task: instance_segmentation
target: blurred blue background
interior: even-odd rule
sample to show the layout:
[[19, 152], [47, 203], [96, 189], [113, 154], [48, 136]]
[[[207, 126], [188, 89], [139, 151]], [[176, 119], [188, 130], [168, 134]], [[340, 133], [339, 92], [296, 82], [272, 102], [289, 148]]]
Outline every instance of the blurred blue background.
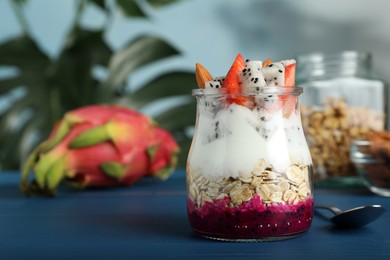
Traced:
[[[150, 32], [166, 39], [184, 53], [182, 56], [170, 60], [164, 67], [194, 69], [194, 62], [201, 62], [215, 75], [221, 75], [225, 73], [236, 54], [240, 52], [246, 57], [253, 59], [264, 59], [268, 57], [275, 59], [291, 58], [300, 53], [316, 51], [358, 50], [373, 52], [375, 72], [390, 82], [389, 64], [390, 58], [390, 17], [388, 13], [390, 2], [386, 0], [331, 0], [323, 1], [301, 0], [215, 0], [211, 1], [201, 0], [184, 0], [157, 10], [148, 10], [152, 19], [127, 19], [117, 13], [112, 21], [111, 28], [105, 37], [114, 49], [120, 48], [126, 41], [142, 32]], [[74, 15], [75, 1], [63, 0], [29, 0], [25, 12], [33, 34], [41, 47], [54, 57], [59, 54], [63, 41]], [[0, 0], [0, 42], [21, 32], [8, 1]], [[83, 25], [89, 28], [100, 28], [104, 22], [104, 16], [98, 8], [90, 6], [82, 19]], [[132, 77], [133, 85], [145, 79], [151, 71], [141, 71]], [[10, 73], [1, 69], [1, 73]]]

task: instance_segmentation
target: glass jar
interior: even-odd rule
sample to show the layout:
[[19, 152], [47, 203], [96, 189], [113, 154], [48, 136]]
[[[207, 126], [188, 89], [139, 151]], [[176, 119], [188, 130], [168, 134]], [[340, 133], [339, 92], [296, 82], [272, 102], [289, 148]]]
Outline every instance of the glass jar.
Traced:
[[313, 160], [315, 183], [330, 181], [334, 184], [334, 180], [345, 181], [344, 185], [355, 182], [345, 177], [352, 176], [358, 176], [350, 159], [350, 145], [353, 139], [363, 139], [368, 132], [381, 130], [385, 129], [386, 119], [385, 115], [388, 104], [388, 90], [384, 82], [374, 77], [371, 69], [372, 58], [369, 53], [347, 51], [335, 54], [325, 54], [319, 53], [297, 56], [297, 83], [304, 88], [305, 93], [301, 98], [301, 109], [303, 126]]
[[266, 87], [254, 89], [248, 89], [240, 95], [227, 94], [223, 89], [197, 89], [192, 91], [197, 100], [197, 114], [194, 135], [187, 163], [187, 197], [189, 221], [195, 233], [208, 238], [231, 241], [257, 241], [278, 240], [294, 237], [308, 230], [311, 224], [313, 211], [312, 161], [302, 128], [299, 107], [299, 95], [303, 92], [301, 87]]

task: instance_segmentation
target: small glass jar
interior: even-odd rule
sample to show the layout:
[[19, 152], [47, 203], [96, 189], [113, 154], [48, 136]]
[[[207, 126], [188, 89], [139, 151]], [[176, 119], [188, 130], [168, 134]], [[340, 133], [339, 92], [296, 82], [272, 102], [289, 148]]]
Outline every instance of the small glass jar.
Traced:
[[248, 89], [240, 95], [227, 94], [223, 89], [197, 89], [192, 91], [197, 100], [197, 114], [194, 135], [187, 163], [187, 200], [189, 221], [195, 233], [208, 238], [230, 241], [262, 241], [286, 239], [300, 235], [309, 229], [313, 215], [312, 161], [302, 128], [299, 107], [299, 95], [303, 92], [301, 87], [266, 87], [254, 89]]
[[363, 139], [366, 134], [372, 130], [377, 131], [384, 130], [386, 123], [386, 115], [388, 104], [388, 89], [384, 82], [373, 75], [371, 67], [372, 58], [369, 53], [348, 51], [334, 54], [325, 54], [319, 53], [297, 56], [297, 83], [304, 88], [305, 93], [301, 98], [301, 109], [303, 125], [313, 160], [315, 182], [341, 180], [346, 179], [345, 183], [357, 183], [344, 177], [358, 176], [350, 159], [350, 145], [353, 139]]

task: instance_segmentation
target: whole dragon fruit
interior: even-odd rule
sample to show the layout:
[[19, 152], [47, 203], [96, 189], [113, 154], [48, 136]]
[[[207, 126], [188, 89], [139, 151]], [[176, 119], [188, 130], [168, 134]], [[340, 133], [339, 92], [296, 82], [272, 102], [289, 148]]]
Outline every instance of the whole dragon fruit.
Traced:
[[[29, 156], [23, 167], [20, 188], [24, 194], [38, 193], [46, 195], [55, 195], [56, 188], [61, 181], [80, 188], [87, 187], [103, 187], [119, 185], [129, 185], [146, 176], [152, 176], [167, 179], [176, 166], [179, 147], [170, 134], [166, 131], [160, 128], [149, 118], [133, 110], [118, 106], [90, 105], [68, 112], [53, 130], [49, 138], [38, 146]], [[35, 177], [31, 180], [30, 175], [32, 169]]]

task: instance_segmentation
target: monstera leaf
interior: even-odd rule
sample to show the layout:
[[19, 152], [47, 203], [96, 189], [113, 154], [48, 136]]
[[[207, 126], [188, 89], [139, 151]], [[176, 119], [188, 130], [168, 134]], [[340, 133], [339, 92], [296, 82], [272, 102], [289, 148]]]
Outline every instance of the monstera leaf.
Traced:
[[[47, 138], [56, 121], [62, 117], [66, 111], [85, 105], [101, 103], [117, 103], [141, 110], [145, 107], [161, 99], [179, 96], [183, 98], [181, 102], [172, 105], [154, 116], [155, 120], [171, 132], [177, 139], [182, 151], [179, 165], [183, 166], [191, 138], [186, 133], [194, 123], [195, 111], [195, 103], [189, 96], [191, 89], [196, 87], [193, 73], [182, 71], [167, 72], [159, 75], [150, 75], [150, 81], [133, 91], [129, 91], [127, 79], [130, 74], [139, 69], [147, 67], [155, 62], [167, 59], [179, 54], [175, 48], [162, 39], [149, 35], [142, 35], [132, 40], [121, 49], [114, 52], [106, 43], [103, 36], [104, 31], [98, 30], [94, 31], [76, 27], [70, 32], [59, 58], [52, 59], [40, 49], [33, 39], [25, 35], [11, 39], [0, 44], [0, 66], [6, 66], [16, 69], [16, 75], [0, 79], [0, 100], [8, 98], [15, 92], [19, 93], [13, 100], [0, 108], [0, 165], [5, 169], [17, 169], [26, 156], [38, 143]], [[96, 67], [102, 68], [107, 72], [107, 76], [102, 79], [95, 76], [93, 72]]]

